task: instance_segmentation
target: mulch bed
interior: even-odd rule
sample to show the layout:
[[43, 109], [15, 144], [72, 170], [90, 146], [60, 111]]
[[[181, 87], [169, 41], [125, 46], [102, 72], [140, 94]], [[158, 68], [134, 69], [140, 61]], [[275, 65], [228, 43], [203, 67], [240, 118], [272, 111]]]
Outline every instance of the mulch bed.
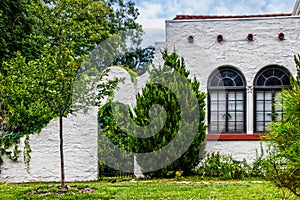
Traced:
[[63, 188], [59, 186], [52, 186], [40, 187], [34, 190], [32, 190], [25, 193], [28, 195], [33, 195], [37, 196], [42, 197], [53, 195], [58, 196], [72, 195], [79, 194], [88, 193], [92, 193], [96, 190], [95, 189], [81, 186], [79, 187], [75, 185], [76, 186], [67, 186]]

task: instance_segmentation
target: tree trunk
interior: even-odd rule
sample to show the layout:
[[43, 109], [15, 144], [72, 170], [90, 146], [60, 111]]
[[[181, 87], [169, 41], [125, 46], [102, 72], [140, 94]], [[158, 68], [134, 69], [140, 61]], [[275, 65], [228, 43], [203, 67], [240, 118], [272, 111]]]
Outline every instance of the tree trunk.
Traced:
[[64, 163], [64, 159], [63, 142], [63, 117], [61, 114], [59, 119], [60, 137], [60, 153], [61, 169], [61, 187], [64, 188], [65, 186], [65, 178]]

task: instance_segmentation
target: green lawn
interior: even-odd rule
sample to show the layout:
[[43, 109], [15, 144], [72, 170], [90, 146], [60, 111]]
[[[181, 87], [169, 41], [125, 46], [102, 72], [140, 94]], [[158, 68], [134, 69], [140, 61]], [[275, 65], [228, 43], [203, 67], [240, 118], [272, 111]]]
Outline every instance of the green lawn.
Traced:
[[157, 199], [161, 200], [170, 199], [229, 199], [235, 199], [250, 200], [257, 199], [282, 199], [282, 193], [268, 182], [262, 181], [207, 181], [183, 179], [178, 181], [173, 179], [166, 180], [155, 180], [145, 181], [141, 180], [137, 181], [131, 181], [112, 183], [106, 181], [82, 183], [70, 183], [69, 186], [86, 187], [95, 189], [94, 193], [72, 194], [72, 189], [65, 195], [59, 197], [53, 195], [47, 196], [31, 195], [25, 194], [29, 191], [39, 188], [47, 188], [50, 186], [57, 186], [60, 184], [54, 183], [41, 183], [19, 184], [0, 183], [0, 199], [80, 199]]

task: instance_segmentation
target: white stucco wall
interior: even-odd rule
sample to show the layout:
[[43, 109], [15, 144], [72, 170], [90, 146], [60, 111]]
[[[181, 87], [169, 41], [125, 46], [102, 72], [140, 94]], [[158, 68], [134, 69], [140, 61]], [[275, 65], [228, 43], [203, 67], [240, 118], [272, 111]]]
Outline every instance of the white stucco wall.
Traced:
[[[293, 56], [299, 52], [300, 36], [300, 17], [296, 16], [290, 17], [264, 18], [229, 19], [209, 20], [172, 20], [166, 21], [166, 42], [157, 43], [157, 48], [156, 55], [159, 56], [159, 49], [167, 48], [171, 51], [176, 50], [185, 60], [187, 67], [191, 72], [191, 76], [195, 75], [200, 82], [202, 91], [206, 91], [206, 83], [210, 74], [216, 69], [221, 66], [228, 65], [233, 66], [240, 70], [246, 78], [247, 86], [253, 85], [254, 78], [258, 71], [264, 67], [270, 65], [280, 65], [286, 67], [292, 74], [296, 74], [296, 70]], [[281, 31], [286, 35], [283, 41], [278, 40], [278, 35]], [[249, 33], [254, 34], [254, 41], [248, 41], [246, 38]], [[219, 34], [223, 35], [224, 41], [219, 43], [216, 39]], [[194, 42], [189, 44], [188, 40], [188, 36], [193, 36]], [[161, 63], [161, 60], [157, 57], [155, 63]]]
[[[64, 119], [64, 142], [65, 164], [65, 177], [66, 181], [93, 181], [98, 180], [98, 145], [97, 141], [98, 135], [97, 126], [97, 110], [95, 109], [86, 114], [78, 114], [77, 116], [71, 115]], [[54, 119], [49, 123], [47, 127], [42, 130], [41, 133], [30, 136], [31, 154], [30, 168], [29, 173], [27, 173], [23, 161], [23, 153], [21, 153], [18, 162], [14, 162], [3, 156], [4, 160], [3, 166], [1, 164], [0, 182], [13, 182], [60, 181], [60, 165], [59, 142], [59, 119]], [[23, 141], [22, 141], [19, 149], [23, 151]]]
[[[70, 182], [79, 181], [93, 181], [98, 180], [98, 123], [97, 119], [98, 109], [93, 107], [87, 114], [79, 113], [75, 115], [70, 115], [64, 119], [64, 127], [63, 125], [64, 137], [65, 179]], [[29, 173], [27, 173], [23, 159], [23, 152], [20, 153], [18, 161], [14, 162], [5, 156], [2, 157], [4, 161], [3, 165], [0, 165], [0, 182], [37, 182], [60, 181], [61, 176], [60, 169], [59, 134], [59, 119], [54, 119], [38, 134], [34, 134], [30, 136], [30, 143], [32, 152], [30, 154], [31, 157]], [[109, 79], [124, 78], [124, 81], [119, 83], [119, 89], [115, 93], [115, 100], [133, 106], [135, 105], [135, 96], [142, 88], [150, 76], [146, 73], [136, 79], [135, 84], [131, 79], [129, 74], [124, 69], [117, 67], [112, 67], [109, 73]], [[18, 149], [23, 151], [24, 145], [24, 140], [23, 138]]]
[[219, 152], [223, 154], [224, 155], [230, 155], [236, 160], [243, 161], [241, 160], [246, 159], [248, 163], [252, 163], [255, 159], [261, 156], [261, 150], [263, 150], [263, 156], [267, 156], [268, 147], [267, 143], [259, 141], [207, 141], [206, 150], [207, 153], [215, 152]]

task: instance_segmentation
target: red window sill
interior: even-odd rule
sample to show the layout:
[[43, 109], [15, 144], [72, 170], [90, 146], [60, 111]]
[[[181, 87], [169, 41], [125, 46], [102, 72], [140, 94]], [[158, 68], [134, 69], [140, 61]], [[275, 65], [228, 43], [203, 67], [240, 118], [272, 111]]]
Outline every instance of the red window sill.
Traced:
[[215, 140], [222, 141], [244, 141], [242, 140], [251, 141], [257, 141], [262, 140], [260, 139], [266, 135], [264, 134], [210, 134], [210, 133], [206, 135], [206, 139], [209, 141]]

